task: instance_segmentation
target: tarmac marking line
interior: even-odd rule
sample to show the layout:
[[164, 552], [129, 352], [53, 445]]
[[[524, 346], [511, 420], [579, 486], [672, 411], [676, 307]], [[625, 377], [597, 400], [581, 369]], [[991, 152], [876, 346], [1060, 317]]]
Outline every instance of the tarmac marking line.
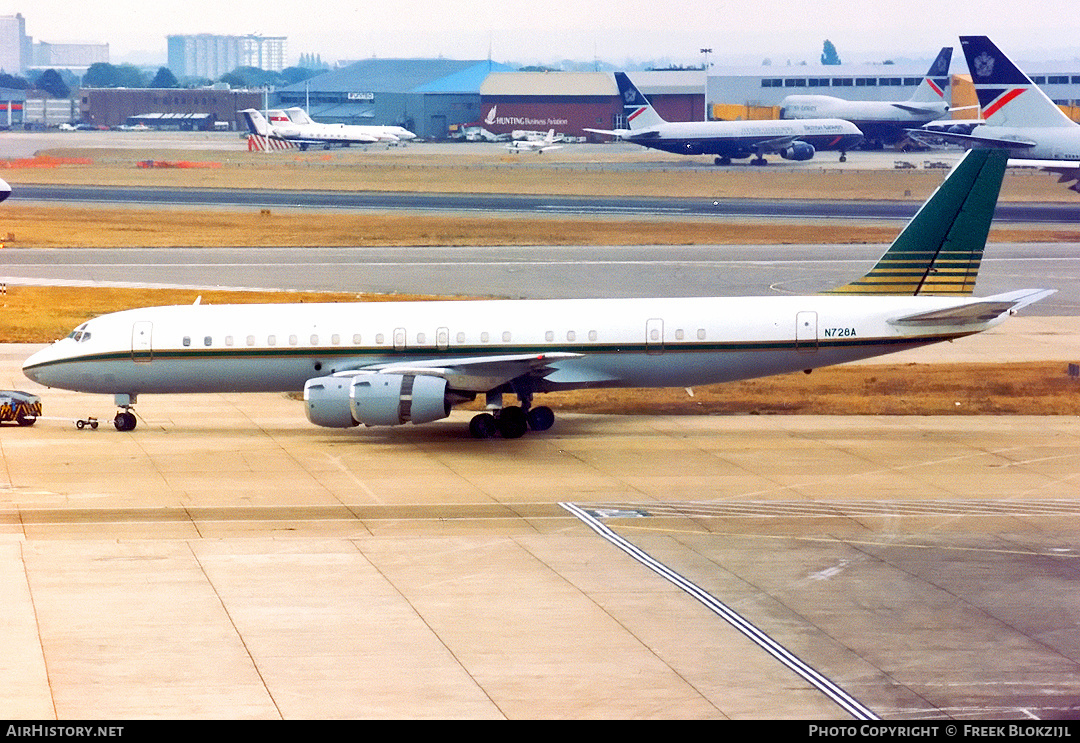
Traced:
[[734, 628], [831, 699], [854, 718], [862, 720], [880, 720], [876, 714], [829, 679], [800, 659], [746, 619], [706, 591], [621, 537], [586, 511], [574, 504], [565, 502], [558, 504], [579, 519], [599, 535], [628, 555], [695, 598], [727, 622]]

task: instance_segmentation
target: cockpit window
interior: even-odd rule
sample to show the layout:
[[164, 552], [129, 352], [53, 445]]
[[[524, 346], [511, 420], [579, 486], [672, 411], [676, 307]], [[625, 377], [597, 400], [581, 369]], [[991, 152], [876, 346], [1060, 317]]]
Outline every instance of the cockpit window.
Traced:
[[68, 338], [75, 340], [77, 342], [83, 342], [89, 340], [91, 336], [91, 333], [85, 330], [88, 324], [84, 323], [76, 328], [69, 334]]

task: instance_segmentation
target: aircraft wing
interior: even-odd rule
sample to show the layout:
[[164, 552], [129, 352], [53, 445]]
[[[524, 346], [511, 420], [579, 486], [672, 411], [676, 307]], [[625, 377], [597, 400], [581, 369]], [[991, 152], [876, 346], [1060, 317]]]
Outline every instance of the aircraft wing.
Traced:
[[976, 301], [941, 310], [919, 313], [891, 319], [887, 322], [893, 325], [911, 327], [957, 326], [983, 324], [992, 320], [1006, 312], [1013, 312], [1054, 294], [1057, 290], [1047, 289], [1028, 289], [1015, 291], [989, 297]]
[[777, 152], [787, 147], [800, 140], [800, 135], [788, 135], [777, 137], [761, 141], [753, 145], [751, 148], [758, 152]]
[[524, 375], [543, 377], [555, 370], [550, 365], [554, 361], [582, 358], [582, 354], [563, 352], [475, 357], [445, 358], [399, 362], [367, 366], [349, 374], [372, 372], [391, 374], [436, 376], [446, 379], [448, 386], [460, 390], [474, 392], [485, 392]]
[[1032, 148], [1038, 145], [1035, 141], [1026, 140], [1004, 139], [1000, 138], [940, 131], [936, 129], [932, 130], [922, 129], [907, 129], [908, 134], [915, 140], [929, 145], [935, 139], [942, 140], [970, 147], [989, 147], [1010, 149], [1015, 148]]

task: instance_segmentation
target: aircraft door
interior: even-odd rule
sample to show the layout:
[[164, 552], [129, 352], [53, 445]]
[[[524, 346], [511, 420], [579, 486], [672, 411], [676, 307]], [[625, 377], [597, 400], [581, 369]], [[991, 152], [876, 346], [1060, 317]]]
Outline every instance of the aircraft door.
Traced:
[[659, 354], [664, 352], [664, 324], [662, 318], [653, 318], [647, 320], [646, 327], [646, 352], [650, 354]]
[[818, 348], [817, 321], [817, 313], [814, 311], [802, 311], [797, 313], [796, 320], [796, 349], [798, 352], [805, 353], [815, 352]]
[[148, 362], [152, 360], [152, 323], [148, 321], [138, 321], [133, 324], [132, 333], [132, 359], [137, 362]]

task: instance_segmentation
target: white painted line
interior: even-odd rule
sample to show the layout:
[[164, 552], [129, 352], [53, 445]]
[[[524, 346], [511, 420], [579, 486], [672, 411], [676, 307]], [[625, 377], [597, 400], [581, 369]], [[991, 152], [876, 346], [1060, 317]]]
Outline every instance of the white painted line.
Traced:
[[559, 503], [561, 507], [571, 513], [605, 539], [642, 564], [657, 573], [698, 600], [737, 630], [831, 699], [854, 718], [861, 720], [880, 720], [878, 716], [841, 688], [778, 643], [743, 617], [706, 591], [658, 561], [620, 536], [581, 508], [571, 503]]

